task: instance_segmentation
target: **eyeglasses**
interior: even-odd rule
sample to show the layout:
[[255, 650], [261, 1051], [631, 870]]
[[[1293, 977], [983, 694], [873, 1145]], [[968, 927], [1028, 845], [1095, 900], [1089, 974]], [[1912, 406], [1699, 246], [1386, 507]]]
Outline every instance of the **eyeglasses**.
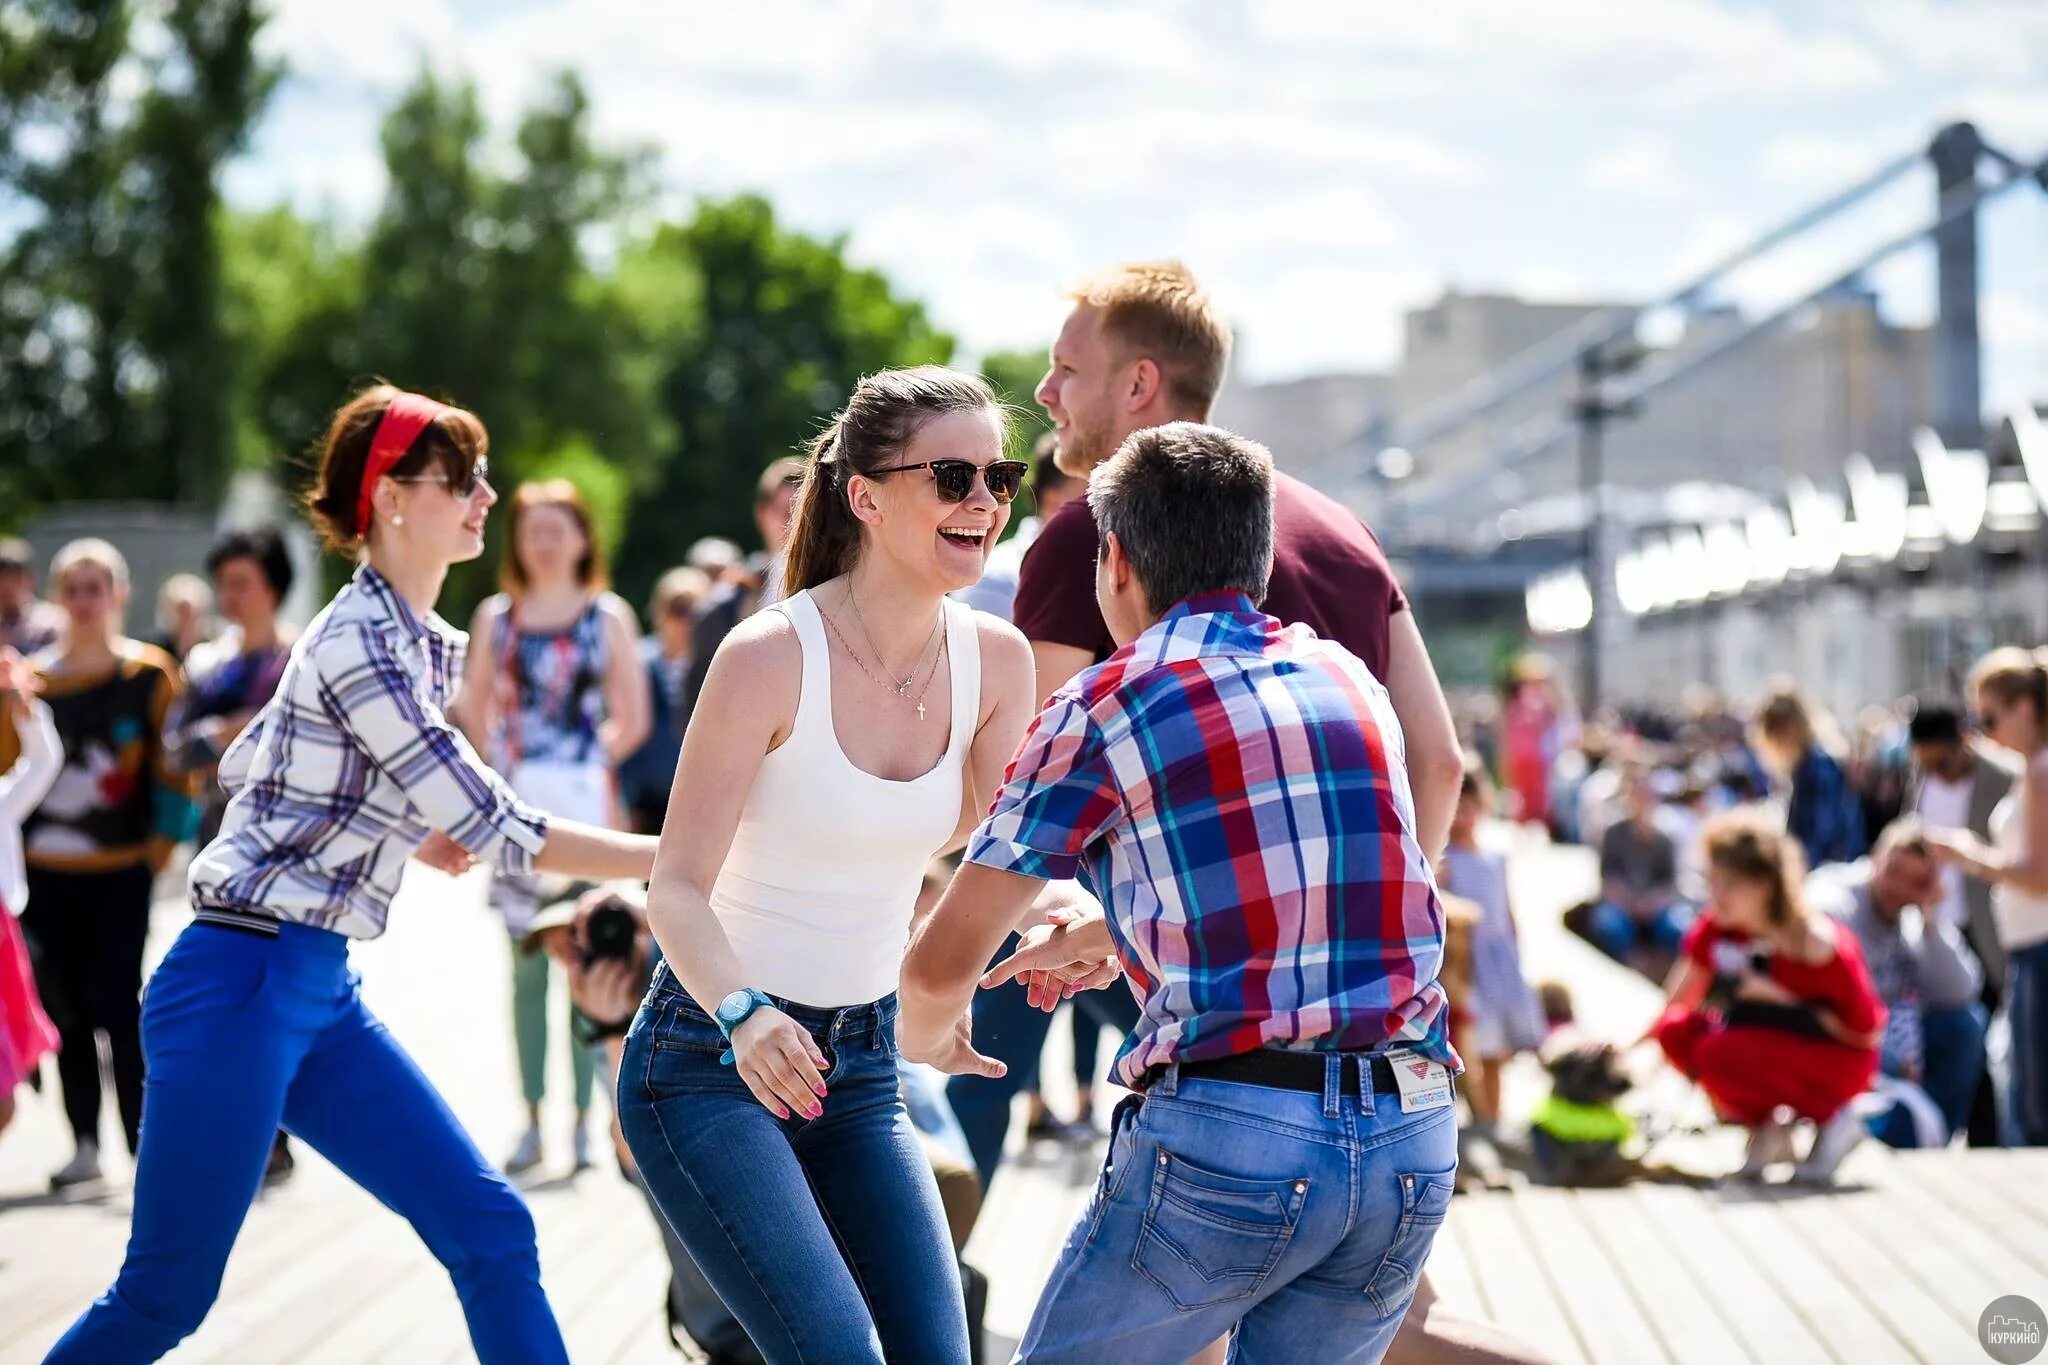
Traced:
[[1001, 460], [982, 467], [963, 459], [943, 459], [916, 464], [888, 467], [874, 471], [878, 474], [929, 469], [933, 473], [936, 490], [940, 498], [947, 503], [960, 503], [970, 494], [976, 473], [982, 474], [991, 495], [998, 503], [1007, 504], [1014, 499], [1030, 466], [1023, 461]]
[[466, 500], [476, 495], [480, 488], [487, 485], [489, 473], [488, 457], [476, 459], [465, 480], [451, 480], [445, 477], [424, 476], [409, 478], [394, 478], [393, 482], [405, 484], [434, 484], [446, 487], [457, 500]]

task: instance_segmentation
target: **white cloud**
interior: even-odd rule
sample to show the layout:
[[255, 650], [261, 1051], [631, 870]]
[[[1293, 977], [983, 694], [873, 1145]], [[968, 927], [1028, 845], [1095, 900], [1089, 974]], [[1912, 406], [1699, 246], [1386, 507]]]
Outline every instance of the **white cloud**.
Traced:
[[1848, 12], [1896, 61], [1925, 71], [1977, 81], [2038, 79], [2048, 68], [2048, 9], [2034, 0], [1974, 0], [1967, 4], [1933, 4], [1926, 0], [1857, 0]]
[[1833, 190], [1875, 170], [1888, 155], [1897, 154], [1895, 145], [1881, 153], [1863, 139], [1810, 134], [1785, 134], [1771, 140], [1764, 148], [1758, 164], [1765, 178], [1775, 183], [1811, 187], [1816, 194]]
[[1683, 198], [1697, 191], [1697, 182], [1681, 163], [1672, 139], [1662, 134], [1639, 132], [1631, 133], [1589, 161], [1584, 172], [1585, 182], [1596, 191], [1655, 199]]

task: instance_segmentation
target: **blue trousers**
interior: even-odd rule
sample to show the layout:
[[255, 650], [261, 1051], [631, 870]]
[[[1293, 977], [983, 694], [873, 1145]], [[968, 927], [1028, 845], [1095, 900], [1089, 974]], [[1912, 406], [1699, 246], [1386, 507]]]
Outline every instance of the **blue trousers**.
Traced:
[[343, 936], [286, 923], [274, 937], [196, 923], [187, 927], [149, 983], [141, 1015], [147, 1074], [131, 1236], [119, 1278], [54, 1347], [47, 1361], [95, 1365], [156, 1360], [199, 1327], [217, 1295], [223, 1267], [259, 1185], [279, 1126], [306, 1142], [413, 1226], [452, 1278], [481, 1362], [567, 1362], [560, 1331], [540, 1286], [534, 1223], [521, 1198], [478, 1151], [440, 1096], [360, 999]]
[[2007, 1006], [2011, 1043], [2011, 1108], [2020, 1146], [2048, 1146], [2048, 941], [2014, 951], [2008, 960]]
[[1398, 1329], [1451, 1200], [1456, 1164], [1456, 1127], [1451, 1105], [1404, 1115], [1395, 1094], [1359, 1095], [1355, 1059], [1330, 1056], [1322, 1095], [1182, 1076], [1171, 1066], [1143, 1097], [1119, 1106], [1107, 1162], [1090, 1205], [1072, 1229], [1016, 1357], [1033, 1365], [1164, 1365], [1184, 1361], [1210, 1341], [1233, 1334], [1232, 1360], [1245, 1365], [1379, 1361]]
[[[1974, 1004], [1960, 1008], [1923, 1011], [1921, 1019], [1922, 1047], [1922, 1088], [1940, 1113], [1952, 1134], [1965, 1131], [1975, 1093], [1986, 1064], [1985, 1040], [1988, 1022], [1983, 1006]], [[1896, 1108], [1879, 1120], [1876, 1135], [1889, 1146], [1911, 1149], [1915, 1144], [1912, 1122], [1907, 1114]]]
[[627, 1036], [619, 1072], [617, 1112], [645, 1185], [690, 1256], [771, 1365], [896, 1361], [964, 1365], [970, 1351], [960, 1278], [933, 1175], [900, 1096], [895, 1041], [896, 998], [838, 1009], [775, 1002], [811, 1034], [828, 1061], [822, 1117], [777, 1119], [719, 1057], [727, 1045], [717, 1025], [662, 966]]

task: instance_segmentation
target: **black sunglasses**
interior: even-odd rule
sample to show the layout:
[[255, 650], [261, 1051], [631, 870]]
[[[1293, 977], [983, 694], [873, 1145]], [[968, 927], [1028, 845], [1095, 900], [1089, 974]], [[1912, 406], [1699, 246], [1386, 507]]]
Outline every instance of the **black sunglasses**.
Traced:
[[976, 473], [982, 474], [991, 495], [998, 503], [1007, 504], [1015, 498], [1030, 467], [1023, 461], [1001, 460], [982, 467], [963, 459], [942, 459], [918, 464], [888, 467], [873, 472], [880, 474], [928, 469], [933, 473], [937, 493], [946, 503], [960, 503], [970, 494]]
[[489, 466], [487, 457], [480, 457], [474, 463], [465, 479], [453, 480], [443, 477], [426, 476], [407, 478], [394, 478], [393, 482], [405, 484], [437, 484], [448, 488], [451, 494], [458, 500], [466, 500], [475, 495], [480, 486], [488, 482]]

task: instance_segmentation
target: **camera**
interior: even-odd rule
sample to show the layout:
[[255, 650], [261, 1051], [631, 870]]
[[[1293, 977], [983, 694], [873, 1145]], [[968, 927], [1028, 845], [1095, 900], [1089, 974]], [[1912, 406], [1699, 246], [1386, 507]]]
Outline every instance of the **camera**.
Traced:
[[586, 968], [600, 961], [611, 960], [629, 960], [634, 952], [640, 922], [634, 910], [623, 897], [612, 893], [593, 905], [584, 916], [582, 958]]

